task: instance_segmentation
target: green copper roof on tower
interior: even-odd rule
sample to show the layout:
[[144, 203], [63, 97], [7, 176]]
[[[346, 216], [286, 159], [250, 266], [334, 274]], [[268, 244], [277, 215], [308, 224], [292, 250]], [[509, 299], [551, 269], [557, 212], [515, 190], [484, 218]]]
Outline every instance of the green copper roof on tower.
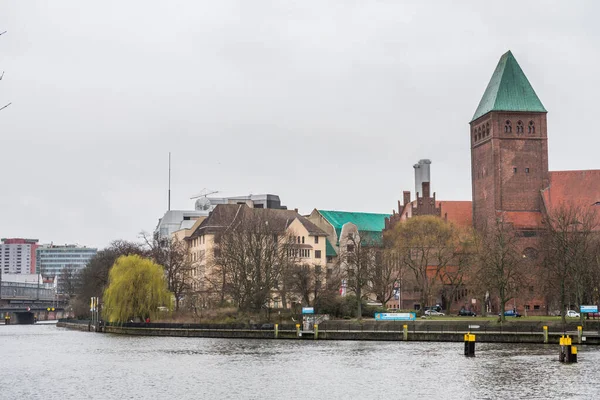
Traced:
[[476, 111], [472, 119], [472, 121], [492, 111], [510, 111], [533, 112], [547, 112], [510, 50], [501, 57]]

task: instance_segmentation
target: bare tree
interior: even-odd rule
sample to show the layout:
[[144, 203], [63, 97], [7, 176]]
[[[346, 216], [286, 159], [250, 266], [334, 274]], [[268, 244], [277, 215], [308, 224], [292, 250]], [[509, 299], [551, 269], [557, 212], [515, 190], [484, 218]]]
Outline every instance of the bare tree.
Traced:
[[295, 254], [298, 250], [294, 245], [294, 237], [285, 230], [286, 226], [271, 221], [266, 214], [269, 209], [264, 212], [256, 213], [252, 212], [242, 214], [226, 231], [216, 234], [215, 241], [213, 268], [216, 283], [222, 278], [223, 295], [229, 295], [241, 310], [258, 310], [266, 306], [271, 298], [272, 293], [278, 291], [284, 269], [294, 264]]
[[391, 300], [395, 293], [394, 285], [400, 285], [403, 272], [404, 272], [404, 265], [400, 262], [400, 258], [396, 250], [392, 248], [380, 248], [374, 247], [373, 250], [375, 259], [370, 272], [370, 289], [378, 301], [384, 306]]
[[306, 264], [302, 265], [290, 265], [284, 272], [290, 292], [290, 293], [298, 296], [304, 306], [310, 306], [316, 304], [319, 300], [320, 296], [327, 290], [327, 286], [325, 273], [321, 265], [311, 265]]
[[197, 263], [192, 260], [192, 256], [188, 251], [186, 242], [175, 237], [159, 239], [152, 239], [148, 234], [142, 233], [142, 237], [149, 248], [149, 257], [157, 264], [161, 265], [164, 269], [168, 285], [168, 290], [173, 293], [175, 300], [175, 310], [179, 311], [182, 300], [186, 294], [191, 293], [194, 288], [194, 278], [193, 274], [195, 270]]
[[547, 230], [542, 242], [542, 247], [544, 259], [543, 263], [550, 288], [558, 291], [558, 299], [562, 321], [566, 322], [566, 313], [567, 305], [573, 301], [580, 306], [585, 300], [593, 300], [589, 286], [590, 281], [594, 283], [598, 264], [596, 256], [597, 242], [597, 237], [594, 232], [597, 227], [597, 217], [595, 212], [592, 208], [573, 205], [563, 205], [549, 213], [546, 217]]
[[65, 266], [61, 271], [58, 278], [59, 280], [58, 284], [62, 293], [67, 295], [69, 298], [75, 295], [80, 285], [79, 274], [72, 266]]
[[458, 231], [452, 224], [434, 216], [417, 216], [395, 226], [390, 233], [401, 265], [413, 274], [415, 284], [418, 289], [422, 313], [423, 307], [431, 301], [434, 291], [441, 285], [441, 274], [449, 267], [457, 264], [457, 253], [460, 249]]
[[510, 299], [515, 297], [523, 286], [525, 281], [524, 270], [524, 259], [519, 246], [519, 238], [515, 230], [501, 218], [497, 218], [491, 226], [487, 225], [479, 237], [478, 262], [476, 277], [480, 286], [486, 288], [488, 292], [498, 298], [501, 320], [505, 321], [505, 305]]
[[469, 277], [474, 272], [474, 268], [477, 262], [477, 255], [476, 242], [472, 229], [458, 230], [458, 245], [451, 264], [440, 270], [440, 280], [443, 285], [443, 292], [442, 294], [446, 304], [446, 309], [448, 313], [452, 313], [452, 304], [466, 296]]
[[362, 300], [366, 298], [371, 292], [371, 285], [373, 274], [377, 260], [377, 255], [378, 250], [374, 243], [365, 234], [355, 230], [344, 233], [343, 231], [340, 241], [340, 251], [338, 259], [340, 271], [346, 283], [348, 291], [354, 294], [357, 300], [356, 318], [362, 318]]

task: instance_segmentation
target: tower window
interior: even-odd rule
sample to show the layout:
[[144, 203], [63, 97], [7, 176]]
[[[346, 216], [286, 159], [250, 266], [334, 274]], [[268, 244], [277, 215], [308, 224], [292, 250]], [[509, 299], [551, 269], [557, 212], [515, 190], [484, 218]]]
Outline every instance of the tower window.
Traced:
[[489, 122], [487, 123], [486, 124], [486, 136], [489, 136], [490, 130]]
[[514, 167], [513, 169], [513, 173], [516, 174], [517, 172], [517, 167]]
[[517, 123], [517, 127], [516, 132], [519, 133], [523, 133], [524, 131], [523, 123], [520, 119]]
[[512, 129], [511, 122], [510, 120], [506, 120], [504, 129], [505, 133], [512, 133]]
[[528, 129], [528, 133], [530, 134], [534, 134], [535, 132], [535, 126], [534, 121], [530, 121], [529, 124]]
[[528, 174], [529, 172], [529, 168], [525, 168], [525, 173]]

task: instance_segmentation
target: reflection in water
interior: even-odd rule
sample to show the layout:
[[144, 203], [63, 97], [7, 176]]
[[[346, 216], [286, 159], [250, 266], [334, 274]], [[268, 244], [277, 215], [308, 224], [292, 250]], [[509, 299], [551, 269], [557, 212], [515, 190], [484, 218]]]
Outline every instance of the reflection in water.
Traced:
[[135, 337], [96, 334], [64, 330], [53, 326], [0, 326], [3, 384], [1, 399], [145, 399], [149, 398], [180, 399], [255, 399], [259, 398], [290, 399], [360, 399], [543, 399], [598, 398], [595, 380], [600, 374], [600, 349], [588, 346], [581, 349], [578, 364], [566, 365], [558, 363], [558, 346], [494, 344], [477, 343], [477, 357], [471, 358], [462, 357], [463, 343], [445, 343], [259, 340]]

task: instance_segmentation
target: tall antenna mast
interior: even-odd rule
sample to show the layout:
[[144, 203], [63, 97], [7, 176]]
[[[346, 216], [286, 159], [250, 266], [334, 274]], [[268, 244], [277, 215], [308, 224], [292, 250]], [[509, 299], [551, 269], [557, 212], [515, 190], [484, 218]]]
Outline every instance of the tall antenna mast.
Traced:
[[171, 209], [171, 152], [169, 152], [169, 165], [168, 184], [168, 211], [172, 210]]

